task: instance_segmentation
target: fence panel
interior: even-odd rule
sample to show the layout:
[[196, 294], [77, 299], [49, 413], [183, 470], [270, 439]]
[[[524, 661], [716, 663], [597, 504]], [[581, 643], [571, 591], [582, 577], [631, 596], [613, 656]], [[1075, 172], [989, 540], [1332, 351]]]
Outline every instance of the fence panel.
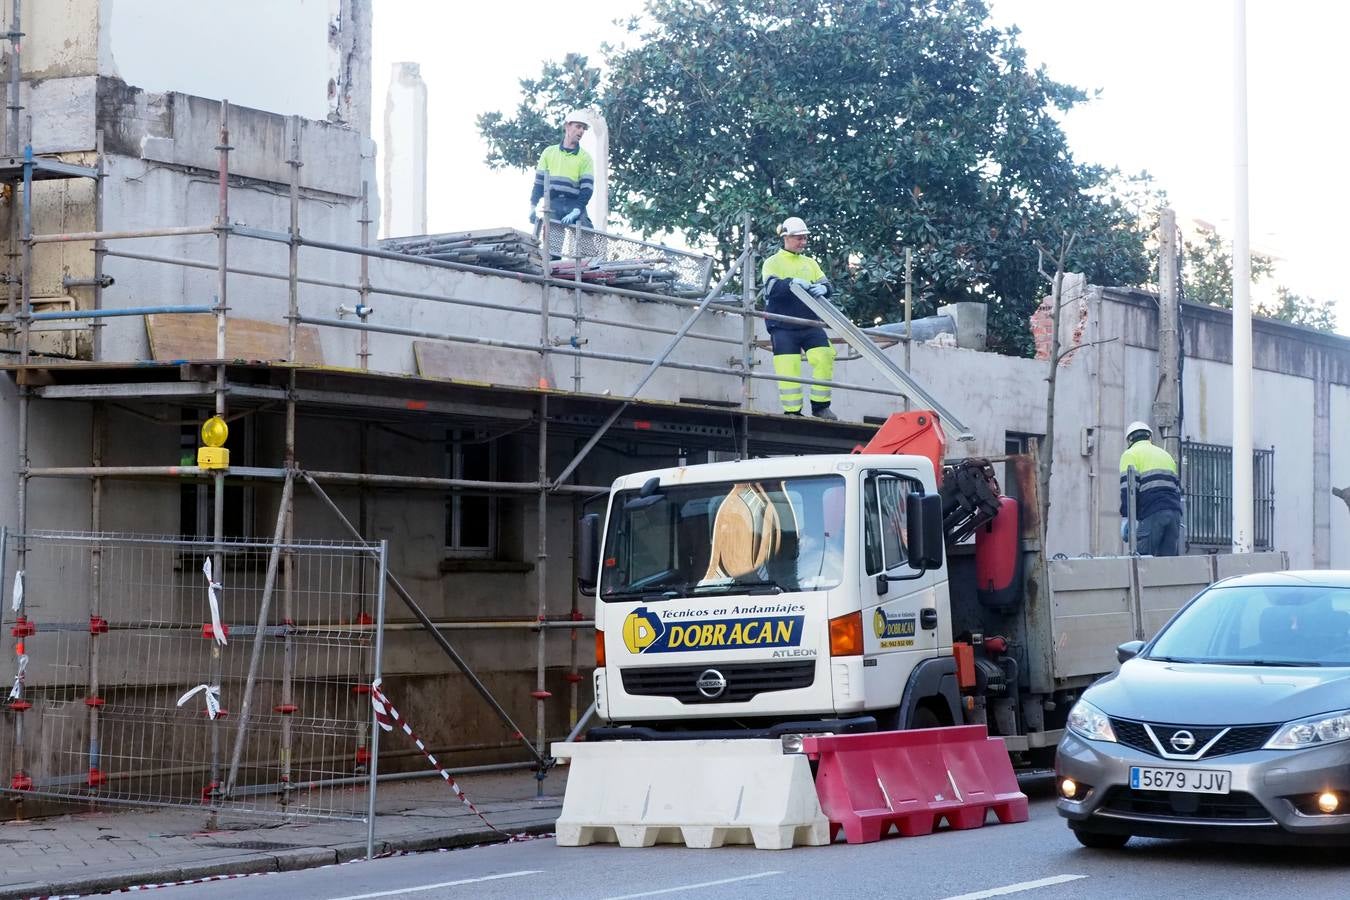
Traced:
[[[3, 552], [5, 633], [14, 635], [10, 666], [27, 657], [21, 685], [15, 683], [13, 748], [3, 784], [43, 798], [163, 806], [200, 805], [226, 812], [365, 819], [368, 796], [352, 786], [367, 778], [371, 735], [370, 684], [377, 678], [375, 648], [384, 574], [377, 546], [340, 542], [283, 544], [231, 541], [216, 552], [213, 543], [133, 535], [46, 532], [7, 536]], [[210, 598], [214, 592], [225, 641], [216, 640]], [[22, 602], [11, 603], [14, 579], [22, 581]], [[212, 559], [210, 581], [203, 568]]]

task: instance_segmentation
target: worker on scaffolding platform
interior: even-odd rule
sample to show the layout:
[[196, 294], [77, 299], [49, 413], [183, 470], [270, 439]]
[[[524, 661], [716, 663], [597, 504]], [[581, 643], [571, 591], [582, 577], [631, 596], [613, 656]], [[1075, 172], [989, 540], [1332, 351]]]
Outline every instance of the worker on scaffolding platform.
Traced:
[[[791, 291], [794, 284], [817, 297], [825, 298], [831, 294], [831, 287], [817, 261], [802, 254], [810, 231], [803, 219], [794, 216], [786, 219], [779, 228], [784, 248], [765, 261], [762, 270], [767, 311], [775, 314], [819, 321], [819, 317]], [[812, 414], [820, 419], [837, 420], [837, 416], [831, 409], [831, 389], [828, 383], [832, 380], [835, 351], [822, 327], [767, 320], [767, 326], [772, 344], [774, 369], [778, 375], [799, 378], [801, 374], [801, 355], [804, 350], [814, 380], [810, 392]], [[803, 404], [803, 384], [796, 381], [779, 381], [779, 394], [783, 413], [801, 416]]]
[[[562, 141], [544, 149], [537, 164], [530, 202], [529, 220], [532, 225], [538, 222], [537, 206], [544, 196], [546, 180], [548, 185], [548, 207], [550, 222], [565, 226], [576, 224], [589, 228], [593, 225], [586, 209], [594, 190], [594, 163], [589, 153], [580, 147], [580, 140], [589, 127], [583, 111], [572, 111], [564, 118]], [[556, 256], [561, 252], [563, 229], [559, 228], [550, 235], [550, 252]]]

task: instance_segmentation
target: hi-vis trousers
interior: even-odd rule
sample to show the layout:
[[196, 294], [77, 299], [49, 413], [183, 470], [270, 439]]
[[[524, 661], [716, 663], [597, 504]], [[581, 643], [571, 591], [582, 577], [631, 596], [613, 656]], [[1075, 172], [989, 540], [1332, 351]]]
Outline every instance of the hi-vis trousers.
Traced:
[[[832, 381], [836, 353], [822, 328], [779, 327], [770, 332], [772, 344], [774, 370], [779, 375], [801, 378], [801, 354], [803, 349], [812, 371], [812, 378], [821, 381]], [[788, 381], [778, 381], [780, 400], [784, 413], [800, 413], [803, 405], [804, 384]], [[814, 409], [831, 403], [831, 387], [813, 383], [810, 389], [810, 398]]]

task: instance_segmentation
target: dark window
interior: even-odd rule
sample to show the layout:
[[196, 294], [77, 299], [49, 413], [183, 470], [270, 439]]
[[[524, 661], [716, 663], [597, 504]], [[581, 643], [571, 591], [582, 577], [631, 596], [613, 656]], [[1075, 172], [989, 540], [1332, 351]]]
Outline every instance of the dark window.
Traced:
[[[497, 532], [498, 500], [484, 490], [460, 489], [451, 492], [446, 509], [446, 550], [449, 555], [467, 557], [493, 557], [497, 550]], [[479, 481], [496, 481], [498, 448], [497, 441], [472, 430], [453, 429], [447, 434], [446, 451], [446, 473], [449, 478]]]
[[[1201, 550], [1227, 549], [1232, 543], [1232, 447], [1196, 442], [1182, 442], [1180, 466], [1185, 500], [1186, 547]], [[1253, 450], [1254, 550], [1269, 550], [1273, 548], [1275, 499], [1274, 480], [1274, 448]]]

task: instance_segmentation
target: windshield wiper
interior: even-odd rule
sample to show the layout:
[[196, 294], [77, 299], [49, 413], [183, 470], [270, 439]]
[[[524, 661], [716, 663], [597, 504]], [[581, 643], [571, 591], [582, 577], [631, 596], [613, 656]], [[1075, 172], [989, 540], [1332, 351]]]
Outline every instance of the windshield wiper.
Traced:
[[1186, 658], [1167, 656], [1149, 656], [1143, 658], [1155, 661], [1162, 661], [1172, 663], [1194, 663], [1199, 662], [1198, 660]]
[[1311, 661], [1277, 660], [1256, 659], [1254, 660], [1221, 660], [1219, 664], [1260, 667], [1322, 667], [1323, 663]]
[[759, 595], [768, 594], [780, 594], [789, 590], [776, 582], [768, 581], [736, 583], [735, 582], [694, 587], [694, 596], [714, 596], [734, 594]]
[[603, 600], [638, 599], [648, 602], [671, 600], [687, 595], [688, 584], [681, 584], [667, 587], [651, 587], [621, 591], [608, 592], [601, 595]]

